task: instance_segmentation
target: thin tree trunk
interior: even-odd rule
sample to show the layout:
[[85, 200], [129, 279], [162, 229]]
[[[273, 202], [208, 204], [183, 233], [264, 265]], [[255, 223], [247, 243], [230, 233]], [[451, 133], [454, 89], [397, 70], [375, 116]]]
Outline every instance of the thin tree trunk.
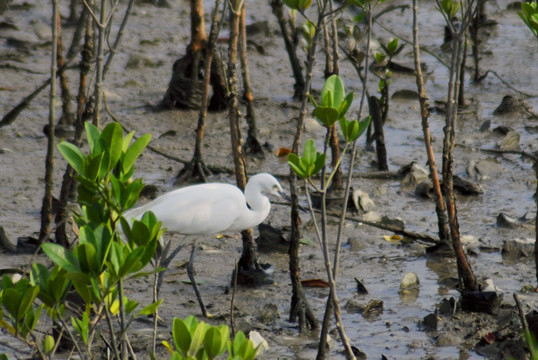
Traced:
[[294, 99], [300, 99], [304, 92], [305, 85], [305, 80], [302, 71], [301, 63], [297, 54], [297, 48], [288, 29], [284, 14], [282, 0], [271, 0], [271, 4], [272, 10], [278, 21], [284, 42], [286, 50], [287, 51], [295, 81], [294, 88]]
[[218, 13], [221, 0], [216, 0], [215, 6], [212, 17], [212, 23], [204, 61], [204, 72], [205, 76], [204, 83], [204, 91], [200, 108], [196, 132], [195, 143], [193, 157], [190, 162], [186, 164], [179, 174], [177, 181], [181, 182], [188, 177], [198, 177], [202, 182], [207, 182], [207, 173], [210, 172], [204, 165], [202, 153], [202, 144], [205, 126], [205, 120], [207, 116], [209, 102], [210, 84], [212, 75], [213, 61], [215, 53], [215, 47], [219, 29]]
[[[299, 328], [302, 333], [308, 326], [312, 329], [319, 327], [317, 319], [314, 316], [305, 296], [300, 279], [300, 263], [299, 252], [300, 230], [299, 203], [298, 199], [297, 178], [295, 173], [290, 169], [290, 173], [289, 177], [291, 198], [291, 235], [289, 248], [290, 264], [290, 275], [293, 292], [292, 296], [289, 320], [292, 322], [299, 321]], [[315, 61], [315, 52], [317, 47], [319, 36], [319, 31], [315, 31], [311, 46], [308, 53], [306, 75], [305, 82], [301, 99], [301, 107], [296, 131], [292, 145], [292, 152], [299, 154], [299, 146], [302, 136], [302, 132], [307, 112], [307, 101], [312, 79], [312, 72]], [[318, 29], [322, 24], [322, 13], [319, 14]], [[273, 0], [272, 4], [277, 2], [277, 0]]]
[[437, 216], [440, 242], [447, 246], [451, 247], [450, 242], [450, 236], [447, 219], [446, 211], [446, 207], [441, 189], [436, 163], [435, 156], [431, 142], [431, 137], [428, 118], [429, 118], [429, 99], [424, 84], [420, 62], [420, 51], [418, 39], [418, 28], [417, 17], [418, 7], [417, 0], [413, 0], [413, 34], [414, 60], [416, 80], [419, 94], [419, 101], [421, 112], [422, 126], [425, 146], [428, 158], [428, 163], [435, 196], [436, 212]]
[[[330, 20], [331, 29], [329, 38], [329, 27], [328, 25], [324, 27], [325, 31], [327, 34], [328, 42], [331, 46], [328, 52], [331, 56], [326, 57], [332, 61], [326, 72], [326, 79], [333, 74], [339, 75], [339, 62], [338, 41], [338, 37], [336, 21], [334, 14], [330, 15], [331, 21]], [[337, 125], [335, 123], [331, 129], [330, 137], [331, 159], [331, 167], [335, 167], [340, 157], [340, 149], [337, 129]], [[343, 174], [340, 166], [338, 166], [331, 185], [331, 189], [339, 190], [343, 190]], [[334, 4], [333, 0], [329, 0], [329, 11], [331, 14], [334, 10]], [[329, 71], [331, 75], [327, 76], [327, 71]]]
[[106, 23], [105, 25], [106, 17], [106, 8], [107, 0], [101, 0], [100, 9], [100, 14], [99, 23], [96, 23], [98, 34], [96, 62], [96, 78], [94, 94], [95, 102], [95, 111], [93, 117], [93, 124], [98, 128], [100, 128], [101, 122], [101, 118], [103, 90], [103, 81], [104, 53], [105, 41]]
[[72, 124], [74, 120], [74, 116], [72, 108], [70, 91], [69, 90], [67, 73], [64, 65], [66, 62], [63, 56], [62, 42], [61, 31], [61, 21], [60, 12], [57, 15], [57, 63], [60, 82], [61, 95], [62, 101], [62, 113], [61, 117], [59, 121], [60, 124]]
[[77, 11], [77, 4], [80, 2], [77, 0], [70, 0], [70, 4], [69, 7], [70, 11], [69, 16], [69, 21], [74, 23], [78, 20]]
[[[72, 143], [80, 148], [84, 126], [84, 111], [86, 103], [87, 78], [90, 70], [94, 44], [93, 43], [93, 29], [92, 22], [88, 17], [87, 10], [83, 7], [81, 13], [80, 21], [85, 22], [85, 39], [81, 54], [79, 81], [79, 86], [77, 100], [77, 110], [75, 122], [75, 133]], [[56, 226], [55, 239], [57, 243], [65, 247], [69, 246], [66, 229], [68, 214], [66, 208], [75, 191], [76, 180], [73, 178], [74, 172], [73, 168], [68, 164], [65, 172], [63, 178], [60, 194], [58, 211], [55, 220]]]
[[377, 165], [378, 170], [383, 171], [388, 171], [387, 155], [384, 137], [382, 114], [380, 102], [375, 95], [370, 96], [368, 101], [369, 105], [370, 113], [374, 129], [374, 136], [376, 143]]
[[263, 149], [258, 139], [258, 133], [256, 117], [253, 100], [253, 94], [250, 79], [247, 56], [247, 44], [246, 21], [246, 2], [243, 2], [240, 19], [240, 38], [241, 40], [240, 55], [243, 83], [244, 90], [243, 99], [246, 103], [247, 110], [246, 113], [246, 119], [248, 126], [247, 136], [244, 147], [246, 152], [252, 154], [263, 155]]
[[135, 1], [133, 0], [129, 0], [122, 22], [120, 26], [116, 35], [116, 38], [105, 63], [103, 69], [103, 80], [106, 75], [108, 71], [110, 65], [119, 47], [123, 35]]
[[453, 34], [453, 50], [450, 71], [450, 78], [445, 129], [445, 137], [443, 145], [443, 186], [447, 208], [449, 226], [453, 248], [455, 253], [459, 278], [462, 283], [462, 290], [475, 291], [477, 288], [477, 282], [464, 251], [461, 243], [459, 226], [457, 216], [457, 211], [453, 187], [453, 151], [455, 144], [455, 125], [457, 117], [458, 108], [458, 104], [457, 100], [460, 87], [460, 76], [461, 66], [463, 55], [463, 34], [460, 32]]
[[[241, 10], [239, 6], [241, 0], [231, 0], [230, 11], [230, 32], [228, 62], [227, 76], [229, 93], [228, 95], [229, 117], [232, 150], [233, 152], [235, 171], [237, 186], [244, 191], [246, 184], [246, 174], [245, 159], [242, 151], [241, 142], [241, 135], [239, 125], [238, 93], [237, 80], [237, 68], [238, 46], [240, 15]], [[241, 257], [238, 263], [239, 269], [248, 270], [254, 270], [257, 266], [257, 255], [252, 232], [252, 228], [242, 231], [243, 249]]]
[[457, 97], [458, 103], [458, 107], [466, 107], [465, 96], [465, 74], [467, 46], [467, 30], [463, 34], [464, 39], [463, 40], [463, 48], [460, 69], [459, 76], [458, 99]]
[[535, 257], [536, 277], [538, 282], [538, 151], [534, 153], [535, 157], [534, 162], [535, 177], [537, 181], [537, 183], [535, 195], [536, 209], [535, 226]]
[[[42, 204], [41, 215], [41, 225], [38, 243], [43, 243], [47, 238], [50, 232], [50, 225], [52, 218], [51, 214], [52, 210], [52, 200], [54, 168], [54, 132], [55, 110], [54, 105], [56, 93], [56, 88], [55, 81], [51, 81], [49, 99], [49, 129], [47, 151], [45, 165], [45, 190]], [[57, 70], [57, 34], [58, 26], [57, 22], [58, 18], [58, 0], [52, 0], [52, 40], [51, 79], [55, 79]]]
[[324, 75], [326, 79], [330, 77], [333, 73], [334, 75], [333, 68], [333, 60], [331, 50], [331, 44], [329, 30], [329, 25], [326, 21], [323, 27], [324, 42], [325, 64], [325, 68]]

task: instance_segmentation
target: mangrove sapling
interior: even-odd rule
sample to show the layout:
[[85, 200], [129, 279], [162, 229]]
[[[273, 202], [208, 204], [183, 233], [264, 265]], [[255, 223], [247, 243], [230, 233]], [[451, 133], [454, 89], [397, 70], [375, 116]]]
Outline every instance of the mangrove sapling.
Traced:
[[[291, 231], [289, 249], [290, 263], [289, 261], [290, 276], [292, 287], [292, 294], [289, 319], [290, 322], [298, 321], [299, 325], [299, 331], [302, 332], [309, 328], [314, 329], [318, 327], [318, 322], [314, 315], [306, 297], [300, 279], [300, 270], [299, 247], [301, 235], [300, 230], [299, 204], [297, 182], [297, 176], [291, 168], [289, 176], [291, 203], [291, 209], [290, 213]], [[301, 106], [299, 114], [297, 126], [292, 145], [292, 152], [296, 154], [298, 153], [306, 116], [307, 110], [308, 95], [312, 80], [313, 68], [315, 61], [315, 54], [318, 43], [319, 31], [313, 31], [311, 45], [307, 53], [306, 72], [305, 82], [301, 99]], [[311, 2], [307, 0], [302, 1], [296, 0], [291, 5], [285, 2], [291, 8], [304, 14], [304, 10], [310, 6]], [[326, 11], [327, 2], [322, 2], [318, 10], [318, 17], [316, 27], [319, 28], [323, 23]], [[308, 22], [304, 25], [314, 25]]]
[[[45, 188], [41, 211], [41, 224], [38, 242], [43, 243], [50, 233], [50, 225], [52, 221], [52, 197], [54, 177], [54, 145], [55, 113], [56, 81], [51, 81], [49, 96], [49, 122], [48, 120], [49, 129], [47, 147], [47, 152], [45, 162]], [[58, 0], [53, 0], [52, 5], [52, 32], [51, 79], [56, 79], [58, 54], [58, 23], [59, 18], [58, 9]]]
[[413, 0], [413, 50], [414, 56], [415, 74], [419, 97], [419, 101], [421, 114], [421, 124], [423, 132], [424, 142], [428, 159], [428, 164], [432, 181], [433, 189], [435, 196], [435, 206], [438, 224], [440, 245], [445, 248], [451, 249], [450, 241], [450, 237], [447, 220], [446, 207], [441, 189], [434, 152], [432, 147], [430, 130], [429, 125], [429, 100], [424, 83], [420, 61], [420, 50], [418, 36], [418, 25], [417, 21], [418, 5], [416, 0]]
[[[227, 97], [228, 111], [232, 149], [234, 161], [235, 174], [237, 185], [241, 190], [244, 190], [247, 182], [246, 175], [246, 165], [244, 156], [241, 145], [241, 134], [239, 126], [238, 92], [237, 79], [237, 64], [240, 15], [242, 8], [243, 1], [239, 0], [232, 0], [229, 7], [230, 17], [230, 33], [228, 53], [227, 76]], [[256, 248], [253, 236], [252, 229], [248, 229], [241, 232], [243, 245], [242, 254], [238, 263], [239, 270], [244, 272], [246, 276], [248, 272], [257, 271], [262, 271], [258, 262]], [[240, 277], [240, 279], [247, 280], [249, 279]]]
[[474, 291], [478, 289], [477, 282], [462, 246], [453, 186], [453, 167], [454, 161], [453, 152], [455, 144], [455, 126], [458, 114], [460, 84], [462, 67], [465, 33], [472, 17], [472, 5], [474, 1], [464, 2], [460, 9], [461, 23], [456, 26], [452, 20], [458, 11], [460, 3], [453, 0], [435, 0], [451, 32], [453, 40], [449, 76], [447, 103], [444, 132], [442, 173], [443, 179], [443, 190], [445, 197], [452, 246], [456, 256], [458, 275], [462, 291]]
[[376, 52], [374, 57], [375, 61], [372, 70], [373, 74], [379, 79], [378, 86], [379, 98], [370, 95], [368, 102], [374, 128], [374, 134], [368, 140], [370, 143], [376, 141], [377, 162], [378, 170], [384, 171], [388, 170], [387, 155], [384, 139], [383, 127], [388, 117], [390, 97], [389, 86], [391, 83], [392, 73], [390, 70], [391, 63], [394, 57], [400, 53], [403, 49], [404, 45], [398, 46], [398, 39], [394, 38], [387, 45], [381, 44], [383, 52]]
[[[339, 42], [336, 19], [336, 14], [334, 11], [334, 4], [333, 0], [329, 0], [330, 23], [328, 20], [324, 26], [325, 42], [326, 64], [325, 77], [326, 79], [332, 75], [339, 75], [339, 63], [340, 55], [338, 49], [338, 44]], [[330, 131], [331, 164], [331, 167], [335, 168], [336, 172], [331, 186], [331, 190], [343, 190], [343, 180], [341, 167], [337, 165], [340, 154], [339, 142], [336, 124], [334, 124]], [[330, 24], [330, 31], [329, 28], [329, 22]]]
[[[78, 25], [74, 35], [73, 40], [68, 52], [67, 57], [69, 60], [75, 53], [75, 49], [77, 45], [83, 29], [85, 33], [85, 40], [81, 52], [79, 83], [77, 102], [77, 111], [75, 119], [75, 133], [72, 141], [75, 145], [80, 146], [82, 133], [84, 128], [83, 123], [88, 117], [88, 115], [94, 116], [95, 97], [91, 98], [89, 103], [86, 102], [87, 84], [87, 76], [90, 70], [94, 50], [93, 35], [93, 26], [87, 6], [82, 6]], [[74, 191], [73, 169], [68, 165], [64, 174], [61, 190], [58, 209], [55, 220], [56, 224], [56, 242], [65, 246], [68, 245], [65, 225], [67, 218], [67, 211], [66, 209], [68, 201], [72, 199]], [[130, 0], [127, 5], [123, 19], [117, 33], [114, 41], [102, 70], [102, 75], [104, 79], [114, 56], [118, 49], [128, 20], [132, 11], [134, 0]], [[90, 7], [93, 7], [93, 1], [86, 2]], [[63, 66], [59, 66], [58, 72], [62, 70]], [[107, 21], [110, 28], [111, 18]], [[111, 34], [109, 29], [107, 33]], [[64, 108], [64, 115], [66, 111]]]
[[[362, 121], [347, 121], [345, 116], [353, 100], [353, 92], [346, 96], [342, 81], [336, 74], [327, 79], [321, 94], [321, 101], [319, 105], [311, 95], [310, 99], [314, 106], [313, 115], [320, 124], [326, 128], [326, 134], [323, 153], [317, 152], [314, 142], [311, 138], [306, 142], [302, 156], [291, 153], [288, 158], [288, 162], [293, 171], [306, 182], [305, 186], [306, 196], [314, 223], [317, 236], [324, 259], [330, 290], [330, 298], [333, 306], [335, 319], [340, 337], [346, 350], [346, 356], [349, 360], [355, 358], [350, 346], [341, 317], [340, 306], [336, 292], [336, 285], [334, 273], [329, 254], [327, 235], [327, 222], [326, 199], [327, 192], [336, 172], [335, 167], [326, 178], [326, 160], [330, 137], [330, 130], [335, 123], [339, 122], [341, 131], [346, 141], [342, 154], [337, 165], [340, 165], [341, 160], [348, 148], [366, 129], [369, 123], [369, 118]], [[318, 224], [313, 209], [309, 191], [309, 185], [321, 194], [321, 218]], [[312, 179], [313, 175], [321, 173], [320, 186], [316, 186]]]
[[[77, 201], [81, 208], [74, 215], [78, 228], [78, 243], [71, 251], [58, 244], [46, 243], [42, 245], [42, 250], [55, 265], [51, 270], [41, 264], [33, 264], [29, 281], [24, 278], [14, 285], [6, 275], [2, 280], [0, 295], [1, 312], [7, 311], [9, 322], [0, 323], [3, 328], [14, 330], [13, 334], [45, 358], [54, 352], [62, 336], [68, 336], [82, 359], [94, 359], [92, 349], [98, 324], [105, 319], [109, 330], [107, 341], [116, 359], [127, 359], [128, 353], [135, 358], [127, 336], [130, 324], [135, 316], [155, 314], [160, 302], [154, 302], [137, 312], [133, 312], [139, 304], [126, 298], [123, 289], [124, 282], [130, 279], [152, 274], [143, 270], [153, 257], [163, 230], [153, 214], [147, 212], [140, 221], [134, 221], [131, 226], [121, 215], [124, 211], [135, 204], [144, 185], [140, 179], [133, 181], [134, 163], [150, 140], [150, 135], [144, 135], [131, 144], [134, 132], [124, 136], [120, 125], [112, 122], [101, 132], [94, 126], [86, 122], [86, 131], [90, 152], [87, 156], [77, 146], [64, 141], [57, 146], [76, 173], [80, 182]], [[56, 336], [35, 331], [41, 309], [45, 309], [48, 316], [60, 330]], [[66, 294], [73, 289], [84, 303], [73, 316], [67, 314], [67, 308], [74, 309], [67, 303]], [[121, 222], [125, 241], [121, 239], [117, 228]], [[34, 308], [34, 301], [38, 297], [42, 304]], [[66, 321], [67, 316], [72, 317], [72, 328]]]

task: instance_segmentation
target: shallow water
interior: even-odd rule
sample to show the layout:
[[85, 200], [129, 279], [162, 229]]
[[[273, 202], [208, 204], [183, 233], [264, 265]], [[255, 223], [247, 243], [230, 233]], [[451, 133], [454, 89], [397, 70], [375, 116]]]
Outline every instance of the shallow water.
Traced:
[[[396, 359], [482, 359], [469, 349], [473, 344], [438, 347], [434, 338], [420, 328], [419, 323], [444, 298], [457, 297], [457, 292], [442, 285], [442, 279], [457, 276], [454, 262], [444, 263], [423, 257], [424, 246], [416, 244], [405, 245], [384, 241], [388, 232], [350, 222], [346, 226], [339, 278], [338, 294], [343, 307], [351, 298], [365, 304], [372, 298], [384, 301], [384, 312], [367, 320], [360, 314], [343, 310], [345, 328], [352, 343], [373, 359], [384, 355]], [[524, 284], [536, 282], [532, 259], [506, 259], [499, 252], [504, 240], [535, 237], [533, 228], [503, 229], [495, 227], [496, 217], [501, 211], [515, 218], [536, 210], [532, 195], [536, 187], [531, 164], [515, 155], [498, 156], [473, 149], [495, 148], [501, 137], [477, 131], [485, 120], [491, 120], [491, 129], [500, 125], [510, 126], [521, 135], [521, 148], [527, 151], [537, 151], [537, 135], [524, 130], [525, 125], [538, 126], [538, 120], [526, 120], [516, 116], [494, 116], [493, 112], [505, 94], [517, 95], [491, 75], [481, 83], [467, 82], [467, 97], [474, 101], [458, 122], [457, 142], [468, 147], [456, 147], [455, 172], [466, 179], [470, 161], [494, 161], [497, 169], [479, 181], [484, 193], [478, 196], [458, 197], [458, 213], [462, 235], [470, 235], [478, 241], [471, 246], [478, 255], [469, 257], [476, 275], [493, 278], [497, 286], [505, 290], [505, 301]], [[145, 5], [136, 6], [119, 52], [106, 79], [107, 98], [110, 106], [122, 122], [139, 133], [152, 132], [152, 146], [183, 159], [191, 159], [197, 113], [188, 111], [149, 112], [142, 106], [157, 103], [165, 92], [173, 61], [184, 52], [188, 39], [188, 18], [187, 3], [172, 3], [172, 10]], [[11, 126], [0, 128], [0, 147], [9, 150], [0, 154], [0, 223], [12, 241], [38, 231], [43, 182], [46, 139], [41, 131], [48, 118], [47, 96], [42, 92]], [[266, 1], [251, 0], [248, 22], [268, 21], [271, 33], [252, 39], [265, 48], [265, 56], [250, 48], [249, 58], [261, 139], [276, 148], [290, 146], [299, 106], [291, 101], [293, 81], [276, 22]], [[236, 299], [238, 327], [256, 327], [269, 342], [270, 349], [260, 357], [267, 359], [315, 358], [316, 333], [298, 337], [296, 325], [287, 322], [291, 292], [286, 254], [260, 254], [261, 260], [275, 265], [275, 285], [257, 289], [240, 289]], [[481, 69], [493, 69], [514, 87], [530, 93], [537, 92], [533, 78], [538, 60], [537, 43], [515, 12], [505, 10], [507, 2], [487, 3], [487, 14], [500, 24], [484, 29]], [[354, 179], [354, 185], [369, 193], [380, 214], [404, 219], [408, 230], [436, 234], [436, 220], [433, 203], [403, 192], [398, 181]], [[202, 291], [214, 313], [228, 314], [230, 295], [226, 293], [234, 262], [240, 255], [240, 240], [237, 236], [228, 239], [205, 239], [197, 260], [198, 277], [205, 281]], [[390, 169], [395, 170], [413, 160], [426, 168], [418, 102], [409, 100], [393, 100], [385, 133]], [[48, 46], [32, 49], [20, 66], [40, 71], [44, 75], [32, 75], [22, 71], [2, 69], [0, 114], [4, 114], [45, 79], [48, 68]], [[200, 313], [190, 287], [180, 281], [187, 277], [183, 265], [191, 251], [186, 247], [178, 255], [167, 276], [163, 291], [163, 319]], [[226, 112], [209, 114], [205, 134], [204, 159], [208, 164], [231, 165], [231, 154], [226, 131], [228, 125]], [[34, 43], [40, 43], [33, 26], [39, 22], [49, 24], [50, 11], [48, 2], [38, 0], [30, 11], [9, 11], [3, 18], [18, 25], [19, 31], [0, 30], [1, 51], [13, 51], [6, 43], [8, 36], [27, 37]], [[138, 166], [138, 175], [164, 192], [172, 188], [172, 180], [182, 165], [146, 150]], [[432, 2], [422, 2], [420, 12], [421, 43], [446, 60], [449, 54], [442, 51], [442, 20]], [[431, 101], [446, 99], [447, 70], [424, 51], [420, 57], [428, 65], [426, 84]], [[302, 246], [302, 278], [325, 278], [322, 257], [316, 246]], [[403, 37], [411, 39], [411, 13], [407, 9], [403, 16], [398, 12], [389, 13], [379, 20]], [[286, 174], [289, 168], [268, 153], [265, 160], [249, 159], [249, 170]], [[399, 284], [405, 272], [417, 272], [421, 289], [415, 299], [398, 295]], [[275, 303], [282, 315], [274, 326], [261, 325], [254, 315], [266, 303]], [[325, 289], [305, 289], [318, 320], [322, 318], [327, 294]], [[430, 120], [439, 167], [443, 120], [442, 116], [434, 113]], [[342, 60], [341, 73], [347, 87], [360, 94], [360, 84], [349, 62]], [[128, 295], [144, 302], [147, 297], [148, 280], [140, 279], [130, 284]], [[276, 205], [268, 219], [275, 227], [288, 225], [288, 207]], [[156, 67], [133, 69], [124, 67], [131, 55], [143, 55], [155, 61]], [[43, 258], [0, 256], [1, 267], [21, 267]], [[415, 89], [414, 77], [395, 73], [390, 90]], [[370, 165], [376, 154], [365, 152], [361, 142], [357, 168], [360, 172], [374, 170]], [[64, 163], [56, 154], [55, 194], [59, 192]], [[337, 332], [332, 332], [331, 358], [342, 358]], [[355, 294], [355, 277], [364, 281], [370, 295], [360, 296]], [[375, 40], [386, 42], [394, 36], [374, 25]], [[322, 87], [321, 53], [315, 73], [314, 88]], [[397, 60], [412, 65], [411, 48], [408, 44]], [[315, 126], [307, 129], [307, 135], [320, 140], [324, 132]], [[346, 243], [349, 237], [361, 243], [359, 251]], [[232, 182], [232, 177], [220, 175], [213, 180]], [[538, 111], [537, 97], [526, 100]], [[69, 71], [74, 92], [76, 71]], [[177, 135], [158, 137], [169, 130], [175, 130]], [[315, 240], [311, 231], [305, 230], [303, 237]], [[370, 88], [373, 94], [377, 82], [370, 77]], [[302, 215], [306, 230], [310, 228], [307, 215]], [[140, 40], [152, 40], [154, 45], [141, 45]], [[166, 339], [171, 324], [160, 335]], [[359, 105], [357, 100], [352, 109], [355, 115]], [[408, 4], [400, 0], [390, 5]]]

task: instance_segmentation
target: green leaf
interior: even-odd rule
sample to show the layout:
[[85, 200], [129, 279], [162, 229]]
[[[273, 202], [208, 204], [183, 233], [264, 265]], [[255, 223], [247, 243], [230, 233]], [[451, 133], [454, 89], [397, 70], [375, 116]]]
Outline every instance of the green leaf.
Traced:
[[315, 163], [316, 159], [316, 153], [317, 155], [316, 147], [315, 143], [313, 139], [308, 139], [304, 147], [302, 158], [303, 161], [306, 166], [309, 167]]
[[321, 95], [322, 101], [321, 106], [332, 107], [338, 109], [344, 100], [345, 96], [345, 91], [342, 79], [337, 75], [331, 75], [325, 82]]
[[393, 56], [396, 51], [398, 47], [398, 38], [395, 38], [387, 44], [387, 48], [389, 53], [389, 55]]
[[105, 153], [101, 153], [95, 156], [91, 155], [90, 154], [87, 158], [86, 163], [87, 164], [86, 169], [86, 176], [90, 181], [95, 182], [99, 182], [100, 180], [98, 178], [100, 171], [101, 167], [101, 163], [103, 159]]
[[301, 178], [307, 178], [306, 171], [302, 168], [300, 159], [296, 154], [292, 153], [291, 152], [288, 156], [288, 163], [294, 172]]
[[110, 154], [110, 161], [108, 170], [114, 168], [121, 157], [123, 145], [123, 130], [120, 124], [116, 122], [112, 122], [107, 125], [103, 130], [101, 134], [101, 138], [105, 141], [108, 146], [108, 151]]
[[322, 125], [326, 127], [330, 127], [338, 120], [339, 116], [338, 110], [332, 107], [326, 107], [320, 106], [316, 108], [315, 108], [313, 112], [313, 114], [316, 119]]
[[124, 136], [123, 141], [122, 152], [124, 152], [125, 153], [129, 147], [129, 145], [133, 137], [134, 137], [135, 131], [131, 131], [131, 132]]
[[139, 138], [129, 147], [125, 153], [122, 163], [122, 169], [124, 173], [129, 172], [131, 168], [134, 164], [137, 159], [149, 143], [151, 139], [151, 134], [144, 134]]
[[73, 144], [67, 141], [63, 141], [57, 145], [58, 149], [66, 160], [67, 160], [70, 165], [79, 175], [84, 176], [84, 155], [80, 149]]
[[46, 243], [42, 245], [43, 252], [56, 264], [61, 267], [70, 272], [80, 272], [80, 264], [77, 258], [68, 250], [62, 246], [52, 243]]
[[172, 332], [175, 347], [179, 350], [185, 355], [186, 355], [189, 349], [191, 342], [191, 334], [188, 327], [183, 320], [178, 318], [174, 318], [173, 323], [173, 334]]
[[133, 300], [129, 300], [125, 297], [124, 296], [125, 310], [126, 314], [129, 314], [136, 309], [139, 305], [139, 303]]
[[110, 264], [112, 265], [112, 269], [116, 275], [118, 275], [120, 270], [123, 263], [123, 258], [122, 254], [123, 252], [120, 244], [116, 243], [112, 243], [111, 245], [110, 254]]
[[225, 351], [226, 347], [227, 340], [222, 334], [220, 329], [216, 327], [212, 327], [208, 329], [205, 335], [203, 343], [204, 345], [204, 349], [207, 353], [210, 359], [215, 358], [221, 355]]
[[22, 298], [22, 294], [21, 294], [13, 288], [8, 288], [3, 290], [2, 297], [2, 303], [6, 309], [13, 317], [18, 323], [19, 319], [17, 318], [18, 314], [19, 305]]
[[138, 312], [138, 315], [151, 315], [156, 313], [156, 311], [160, 305], [163, 301], [163, 299], [161, 299], [145, 307]]
[[96, 149], [96, 145], [99, 143], [100, 133], [99, 129], [90, 122], [85, 122], [85, 127], [87, 138], [88, 143], [90, 150], [91, 153], [94, 154]]
[[139, 270], [142, 266], [139, 258], [140, 258], [143, 253], [145, 249], [144, 247], [138, 247], [131, 252], [127, 257], [121, 266], [118, 274], [121, 278], [131, 273], [133, 273]]
[[304, 12], [311, 5], [312, 1], [313, 0], [283, 0], [284, 4], [290, 8], [296, 10], [298, 10]]
[[311, 176], [321, 171], [326, 162], [326, 154], [317, 153], [317, 158], [316, 156], [315, 164], [311, 172], [310, 176]]
[[199, 351], [201, 349], [206, 332], [209, 327], [209, 325], [203, 322], [200, 322], [192, 334], [192, 337], [190, 346], [187, 355], [192, 356], [196, 356], [196, 355]]
[[18, 307], [17, 319], [23, 319], [26, 314], [30, 311], [31, 313], [31, 309], [33, 302], [37, 296], [39, 292], [39, 287], [35, 286], [31, 286], [25, 290], [22, 297]]
[[379, 52], [376, 52], [375, 57], [375, 59], [376, 63], [381, 64], [386, 59], [386, 55]]
[[43, 352], [46, 354], [47, 354], [51, 353], [54, 348], [55, 342], [54, 338], [50, 335], [46, 335], [42, 343]]
[[357, 136], [357, 138], [359, 137], [366, 131], [370, 124], [371, 120], [371, 116], [368, 116], [363, 119], [363, 120], [359, 122], [359, 128]]
[[85, 344], [89, 343], [88, 342], [89, 332], [90, 325], [89, 327], [89, 316], [87, 311], [85, 311], [82, 316], [82, 320], [75, 317], [72, 317], [72, 325], [76, 332], [80, 334]]
[[354, 95], [353, 91], [352, 93], [351, 91], [345, 98], [343, 102], [341, 104], [339, 110], [338, 108], [339, 118], [340, 118], [344, 117], [346, 114], [353, 101]]

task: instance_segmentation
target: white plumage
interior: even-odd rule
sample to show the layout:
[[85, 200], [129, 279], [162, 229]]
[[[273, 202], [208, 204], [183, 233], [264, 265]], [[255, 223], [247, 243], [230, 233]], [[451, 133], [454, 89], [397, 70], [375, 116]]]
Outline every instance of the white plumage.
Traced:
[[223, 183], [209, 183], [189, 186], [169, 192], [144, 205], [126, 212], [124, 216], [129, 221], [133, 218], [140, 219], [146, 211], [152, 211], [168, 232], [190, 235], [203, 235], [218, 234], [228, 232], [235, 232], [257, 226], [268, 216], [271, 206], [270, 201], [266, 195], [271, 194], [280, 195], [282, 189], [279, 183], [271, 174], [261, 173], [251, 177], [246, 186], [245, 193], [235, 186]]

